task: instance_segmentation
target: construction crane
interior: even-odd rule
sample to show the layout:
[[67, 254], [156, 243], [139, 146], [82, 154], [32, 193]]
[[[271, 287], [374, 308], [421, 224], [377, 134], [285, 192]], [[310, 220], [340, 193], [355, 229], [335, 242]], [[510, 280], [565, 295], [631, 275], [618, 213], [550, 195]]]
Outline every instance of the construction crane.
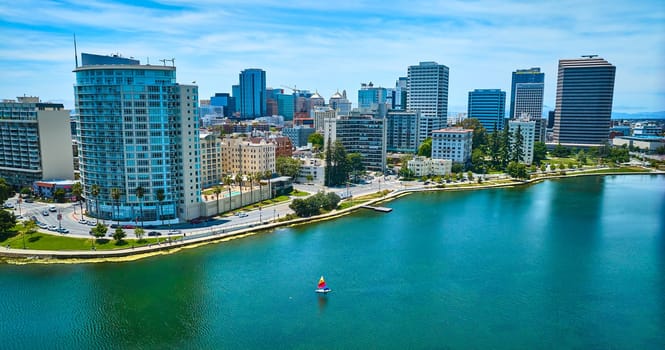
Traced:
[[297, 93], [296, 94], [300, 92], [301, 90], [296, 88], [296, 86], [292, 87], [284, 85], [279, 85], [283, 88], [285, 88], [293, 91], [293, 93]]

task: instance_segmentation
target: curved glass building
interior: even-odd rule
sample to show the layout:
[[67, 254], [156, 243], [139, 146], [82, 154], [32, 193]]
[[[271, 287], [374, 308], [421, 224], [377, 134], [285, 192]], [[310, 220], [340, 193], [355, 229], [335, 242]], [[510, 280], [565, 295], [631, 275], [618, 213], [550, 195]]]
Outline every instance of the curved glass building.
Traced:
[[[89, 213], [99, 218], [129, 222], [175, 222], [199, 217], [200, 193], [200, 159], [197, 110], [198, 88], [193, 85], [181, 85], [176, 83], [176, 67], [163, 65], [140, 65], [139, 61], [115, 56], [100, 56], [83, 53], [82, 65], [76, 68], [75, 103], [78, 116], [77, 136], [79, 143], [80, 174]], [[143, 189], [143, 196], [136, 196], [139, 188]], [[99, 194], [93, 195], [93, 189], [99, 188]]]

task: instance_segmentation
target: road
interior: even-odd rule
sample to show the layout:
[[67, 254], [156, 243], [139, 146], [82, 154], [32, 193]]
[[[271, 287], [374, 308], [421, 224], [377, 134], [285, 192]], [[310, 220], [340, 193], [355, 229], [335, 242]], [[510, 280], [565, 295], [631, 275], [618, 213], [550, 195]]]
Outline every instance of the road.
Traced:
[[[219, 222], [212, 225], [208, 223], [197, 224], [182, 228], [183, 225], [178, 225], [177, 232], [165, 228], [157, 229], [146, 229], [146, 231], [157, 231], [164, 237], [170, 234], [184, 235], [188, 237], [197, 237], [227, 231], [235, 230], [273, 221], [293, 212], [289, 207], [291, 201], [287, 201], [244, 212], [242, 216], [232, 216], [219, 218]], [[18, 204], [18, 195], [6, 201], [15, 205], [14, 211], [16, 215], [21, 215], [25, 220], [34, 216], [38, 222], [68, 229], [67, 236], [90, 238], [89, 232], [93, 226], [77, 222], [83, 217], [78, 203], [44, 203], [40, 202], [28, 203], [24, 201]], [[395, 190], [417, 185], [417, 183], [404, 183], [396, 180], [394, 176], [385, 177], [381, 176], [365, 184], [351, 185], [349, 187], [329, 188], [320, 185], [294, 184], [295, 189], [313, 194], [319, 191], [332, 191], [343, 197], [350, 195], [356, 197], [386, 189]], [[133, 229], [124, 229], [129, 238], [135, 238]], [[99, 220], [110, 226], [114, 221]], [[56, 235], [60, 233], [39, 229]], [[48, 210], [55, 206], [55, 212]], [[113, 234], [110, 228], [108, 234]], [[45, 211], [49, 215], [42, 215]]]

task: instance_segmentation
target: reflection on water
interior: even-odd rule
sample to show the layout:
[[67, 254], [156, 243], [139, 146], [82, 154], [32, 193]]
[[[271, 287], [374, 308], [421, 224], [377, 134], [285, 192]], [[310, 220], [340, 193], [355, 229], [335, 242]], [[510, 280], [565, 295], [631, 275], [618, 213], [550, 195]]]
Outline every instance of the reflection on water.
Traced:
[[318, 305], [319, 309], [319, 313], [322, 314], [324, 312], [328, 302], [328, 298], [327, 294], [323, 294], [317, 293]]

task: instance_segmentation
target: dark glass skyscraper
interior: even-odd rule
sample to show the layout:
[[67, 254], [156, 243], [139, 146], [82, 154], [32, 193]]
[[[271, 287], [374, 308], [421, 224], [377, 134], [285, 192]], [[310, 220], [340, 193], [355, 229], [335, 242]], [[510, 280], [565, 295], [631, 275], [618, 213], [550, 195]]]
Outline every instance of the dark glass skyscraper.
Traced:
[[246, 69], [241, 72], [239, 76], [240, 99], [239, 104], [239, 109], [241, 118], [246, 119], [251, 119], [266, 115], [266, 106], [267, 102], [266, 89], [266, 72], [260, 69]]
[[[509, 118], [515, 118], [520, 117], [521, 112], [525, 112], [530, 114], [532, 118], [542, 118], [542, 113], [544, 78], [544, 73], [541, 73], [539, 67], [527, 69], [518, 69], [512, 73], [510, 111]], [[516, 105], [516, 96], [518, 96], [518, 102]], [[516, 106], [520, 109], [516, 111]]]
[[608, 141], [612, 107], [615, 76], [616, 67], [603, 59], [591, 56], [587, 58], [575, 59], [563, 59], [559, 61], [555, 114], [553, 131], [555, 143], [575, 145], [601, 145]]

